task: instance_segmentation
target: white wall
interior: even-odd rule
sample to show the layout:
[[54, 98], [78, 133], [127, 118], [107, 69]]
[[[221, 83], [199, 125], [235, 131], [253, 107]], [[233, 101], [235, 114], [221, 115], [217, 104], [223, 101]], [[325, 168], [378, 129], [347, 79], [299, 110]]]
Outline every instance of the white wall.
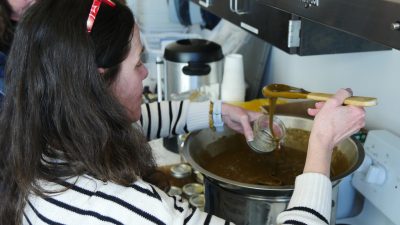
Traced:
[[374, 97], [378, 98], [378, 106], [366, 108], [367, 116], [367, 129], [386, 129], [400, 136], [400, 51], [395, 50], [363, 53], [354, 53], [314, 56], [304, 56], [290, 55], [276, 48], [272, 48], [268, 69], [266, 73], [268, 83], [283, 83], [303, 88], [310, 91], [319, 92], [329, 92], [333, 93], [339, 88], [344, 87], [348, 87], [352, 88], [355, 95], [360, 95]]

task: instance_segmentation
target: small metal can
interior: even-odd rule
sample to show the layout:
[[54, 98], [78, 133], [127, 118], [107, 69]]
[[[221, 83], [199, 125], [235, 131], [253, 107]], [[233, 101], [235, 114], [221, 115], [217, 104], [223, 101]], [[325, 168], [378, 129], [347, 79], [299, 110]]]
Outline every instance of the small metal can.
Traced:
[[198, 183], [190, 183], [185, 185], [184, 185], [182, 189], [184, 194], [187, 198], [189, 198], [194, 195], [202, 194], [204, 191], [204, 186]]
[[202, 173], [196, 170], [194, 170], [195, 178], [198, 183], [203, 184], [204, 182], [204, 177]]
[[204, 211], [205, 201], [205, 196], [202, 194], [198, 194], [191, 196], [189, 199], [189, 203], [193, 206], [198, 208], [203, 211]]
[[181, 195], [182, 193], [182, 189], [178, 187], [174, 186], [170, 186], [170, 187], [167, 194], [170, 196]]
[[170, 169], [171, 173], [172, 176], [176, 178], [184, 178], [190, 176], [192, 172], [192, 168], [188, 164], [182, 163], [171, 167]]

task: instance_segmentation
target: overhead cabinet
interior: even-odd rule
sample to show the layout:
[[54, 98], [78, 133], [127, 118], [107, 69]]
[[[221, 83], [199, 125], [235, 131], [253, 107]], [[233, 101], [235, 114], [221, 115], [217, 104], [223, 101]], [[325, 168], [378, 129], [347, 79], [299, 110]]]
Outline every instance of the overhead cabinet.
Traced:
[[393, 48], [400, 49], [400, 0], [255, 0], [255, 2], [276, 8], [299, 16], [341, 30], [364, 38], [373, 41], [384, 44]]
[[[289, 10], [286, 11], [279, 9], [272, 5], [270, 0], [192, 0], [208, 11], [237, 25], [249, 32], [290, 54], [309, 55], [327, 54], [353, 52], [367, 51], [386, 50], [391, 48], [368, 40], [338, 29], [334, 29], [319, 22], [314, 21], [309, 18], [293, 13]], [[305, 4], [311, 4], [308, 8], [316, 7], [318, 6], [311, 6], [315, 0], [288, 0], [287, 2], [296, 1], [304, 7]], [[282, 0], [278, 0], [277, 3], [281, 1], [286, 2]], [[311, 1], [309, 3], [301, 1]]]

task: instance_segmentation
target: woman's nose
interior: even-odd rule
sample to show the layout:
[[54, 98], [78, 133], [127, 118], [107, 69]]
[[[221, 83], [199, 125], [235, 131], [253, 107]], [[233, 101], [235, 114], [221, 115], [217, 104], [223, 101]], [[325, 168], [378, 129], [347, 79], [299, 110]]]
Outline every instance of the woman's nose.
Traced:
[[147, 67], [144, 65], [143, 66], [143, 80], [147, 78], [149, 72], [148, 71]]

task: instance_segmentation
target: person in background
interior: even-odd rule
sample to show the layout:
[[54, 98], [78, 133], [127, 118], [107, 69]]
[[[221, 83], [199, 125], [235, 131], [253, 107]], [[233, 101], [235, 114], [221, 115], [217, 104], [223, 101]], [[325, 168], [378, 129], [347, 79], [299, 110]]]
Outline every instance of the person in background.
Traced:
[[0, 102], [1, 104], [4, 93], [4, 68], [6, 61], [7, 56], [12, 42], [15, 29], [17, 23], [26, 9], [33, 4], [36, 0], [2, 0], [0, 3]]
[[[145, 181], [146, 177], [153, 172], [156, 166], [150, 147], [145, 138], [161, 137], [209, 127], [220, 127], [226, 124], [233, 129], [244, 133], [248, 140], [253, 139], [250, 123], [260, 115], [219, 101], [194, 103], [188, 101], [141, 104], [142, 81], [147, 75], [147, 71], [140, 59], [142, 49], [138, 28], [130, 11], [127, 7], [115, 0], [41, 0], [31, 7], [20, 22], [9, 55], [6, 71], [6, 93], [0, 117], [0, 199], [0, 224], [215, 224], [229, 224], [229, 222], [189, 206], [188, 202], [177, 196], [170, 196], [155, 186]], [[324, 104], [320, 103], [308, 112], [317, 117], [311, 134], [309, 152], [303, 175], [297, 177], [295, 191], [289, 209], [280, 215], [279, 220], [286, 224], [299, 224], [292, 221], [303, 221], [318, 224], [329, 219], [330, 207], [326, 207], [332, 187], [328, 177], [330, 155], [336, 143], [364, 126], [364, 112], [362, 108], [342, 106], [343, 100], [350, 95], [346, 90], [339, 90], [335, 97]], [[317, 212], [325, 220], [303, 212], [304, 208]]]
[[4, 93], [4, 69], [6, 61], [6, 55], [0, 51], [0, 108], [1, 110], [1, 105], [3, 101]]

